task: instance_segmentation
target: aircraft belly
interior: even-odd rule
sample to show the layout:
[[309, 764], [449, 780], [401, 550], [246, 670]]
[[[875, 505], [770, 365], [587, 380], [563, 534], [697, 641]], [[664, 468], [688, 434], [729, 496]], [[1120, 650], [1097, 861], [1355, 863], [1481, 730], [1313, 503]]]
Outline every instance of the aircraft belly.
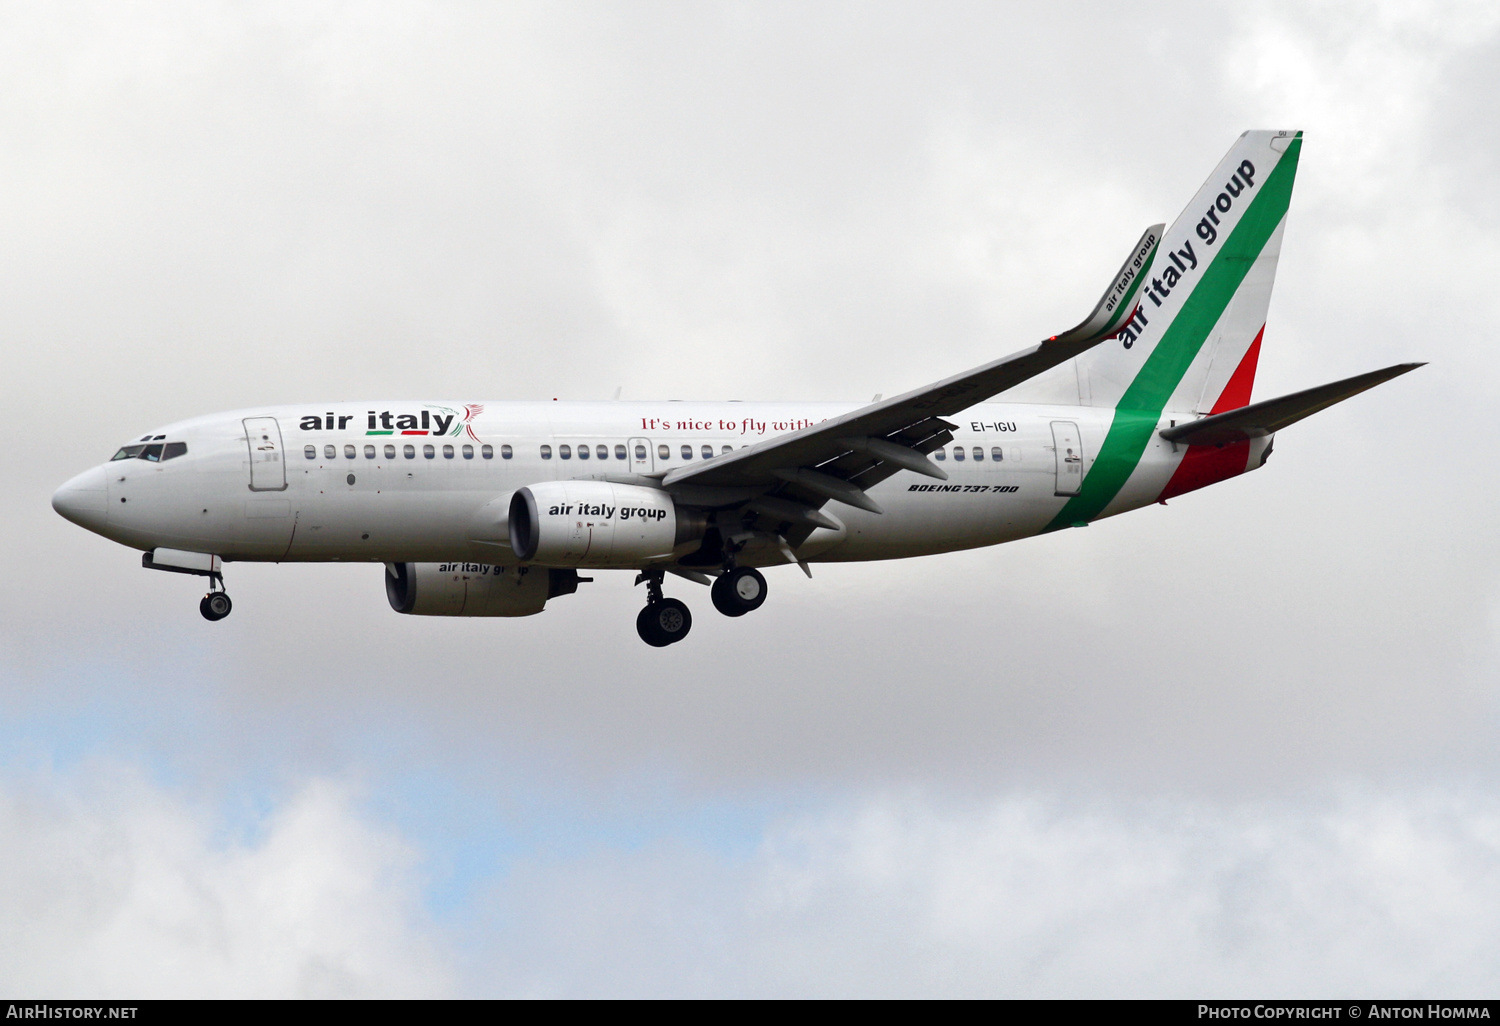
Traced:
[[301, 508], [295, 537], [284, 558], [292, 561], [443, 561], [468, 557], [467, 525], [474, 508], [482, 504], [489, 494], [447, 491], [371, 492], [321, 495]]

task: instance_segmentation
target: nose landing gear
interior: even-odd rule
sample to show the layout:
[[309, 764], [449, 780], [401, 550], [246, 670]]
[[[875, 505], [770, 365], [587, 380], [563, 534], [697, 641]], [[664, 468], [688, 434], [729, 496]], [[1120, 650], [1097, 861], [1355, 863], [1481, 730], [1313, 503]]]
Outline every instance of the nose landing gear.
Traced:
[[200, 602], [200, 612], [204, 618], [210, 621], [218, 621], [228, 616], [232, 610], [232, 602], [225, 591], [210, 591]]
[[200, 601], [199, 609], [202, 616], [211, 622], [220, 620], [228, 616], [232, 609], [232, 603], [224, 588], [222, 572], [222, 559], [217, 555], [164, 548], [158, 548], [142, 554], [142, 566], [151, 569], [207, 577], [209, 581], [209, 591]]
[[212, 622], [224, 619], [232, 610], [232, 602], [224, 588], [222, 575], [215, 572], [209, 574], [210, 590], [200, 601], [199, 609], [202, 616]]

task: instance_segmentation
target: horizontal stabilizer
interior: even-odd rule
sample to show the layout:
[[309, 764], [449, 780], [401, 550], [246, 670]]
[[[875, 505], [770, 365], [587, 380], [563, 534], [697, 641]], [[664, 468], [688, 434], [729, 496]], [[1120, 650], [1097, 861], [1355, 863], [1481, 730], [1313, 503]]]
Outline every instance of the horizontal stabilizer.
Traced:
[[1386, 381], [1426, 364], [1407, 362], [1278, 398], [1261, 402], [1159, 431], [1161, 438], [1179, 444], [1221, 446], [1249, 439], [1264, 437], [1326, 408]]

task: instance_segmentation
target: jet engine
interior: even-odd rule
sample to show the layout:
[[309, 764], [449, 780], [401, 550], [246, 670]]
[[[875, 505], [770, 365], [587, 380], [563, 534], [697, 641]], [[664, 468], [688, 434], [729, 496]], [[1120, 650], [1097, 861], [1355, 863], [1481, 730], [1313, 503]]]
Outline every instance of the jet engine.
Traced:
[[512, 497], [508, 521], [512, 549], [521, 560], [550, 566], [571, 567], [636, 567], [671, 557], [679, 546], [694, 546], [703, 536], [707, 527], [703, 514], [676, 507], [670, 494], [650, 488], [597, 481], [550, 481], [519, 489]]
[[574, 570], [498, 566], [476, 563], [387, 563], [386, 589], [389, 602], [395, 611], [407, 614], [441, 616], [488, 616], [511, 617], [531, 615], [542, 611], [548, 599], [575, 592], [581, 579]]

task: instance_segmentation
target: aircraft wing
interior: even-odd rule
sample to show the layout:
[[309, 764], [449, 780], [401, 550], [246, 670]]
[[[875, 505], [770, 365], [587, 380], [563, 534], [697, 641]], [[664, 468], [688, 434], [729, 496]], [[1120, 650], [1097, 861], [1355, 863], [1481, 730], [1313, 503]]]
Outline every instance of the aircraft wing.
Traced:
[[1090, 315], [1079, 325], [1026, 350], [799, 431], [789, 433], [665, 474], [662, 485], [672, 491], [701, 491], [705, 496], [717, 489], [749, 489], [755, 492], [777, 491], [792, 503], [781, 503], [790, 520], [796, 506], [815, 509], [831, 498], [875, 512], [882, 512], [863, 490], [904, 469], [943, 479], [947, 475], [926, 456], [952, 439], [952, 426], [941, 418], [957, 413], [1076, 356], [1116, 333], [1133, 311], [1165, 225], [1148, 228]]
[[1424, 365], [1420, 363], [1406, 363], [1367, 373], [1332, 383], [1188, 422], [1159, 432], [1162, 438], [1178, 444], [1219, 446], [1268, 435], [1363, 391]]

